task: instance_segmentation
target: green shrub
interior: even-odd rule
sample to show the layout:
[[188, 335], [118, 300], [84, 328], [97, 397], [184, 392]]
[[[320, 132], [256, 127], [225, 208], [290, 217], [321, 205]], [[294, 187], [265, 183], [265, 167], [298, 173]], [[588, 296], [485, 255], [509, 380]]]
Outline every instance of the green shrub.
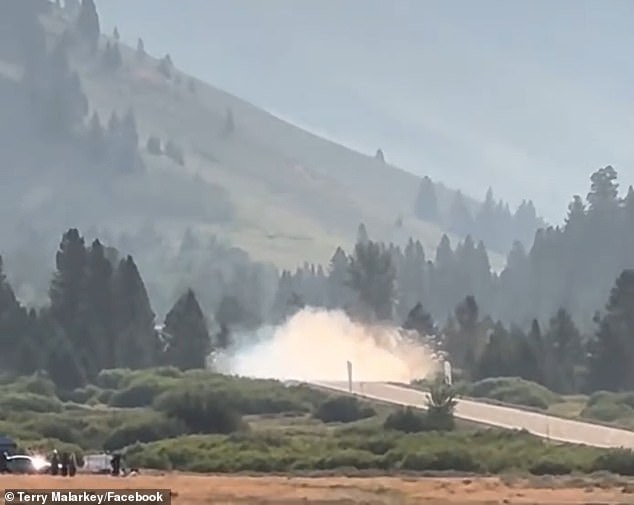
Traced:
[[217, 393], [212, 389], [201, 385], [197, 387], [191, 387], [184, 385], [172, 389], [160, 395], [155, 402], [155, 406], [158, 410], [163, 412], [169, 417], [182, 421], [190, 433], [228, 433], [243, 427], [240, 415], [228, 405], [227, 397]]
[[109, 404], [114, 407], [127, 408], [142, 407], [152, 405], [157, 396], [171, 387], [177, 382], [168, 378], [162, 378], [155, 376], [142, 376], [134, 379], [123, 389], [113, 393], [109, 399]]
[[314, 414], [314, 417], [326, 423], [338, 422], [347, 423], [371, 417], [377, 414], [371, 406], [361, 404], [357, 398], [346, 396], [334, 396], [321, 403]]
[[516, 377], [503, 377], [499, 378], [487, 378], [464, 387], [464, 395], [476, 398], [486, 398], [512, 404], [542, 409], [546, 409], [552, 404], [561, 402], [561, 397], [539, 384]]
[[592, 471], [606, 471], [617, 474], [630, 476], [634, 476], [634, 452], [629, 449], [614, 449], [599, 455], [592, 464]]
[[186, 427], [180, 422], [176, 420], [167, 418], [162, 415], [158, 414], [156, 415], [149, 415], [144, 418], [137, 421], [125, 423], [110, 434], [104, 442], [103, 448], [108, 451], [120, 449], [139, 442], [143, 443], [175, 437], [186, 433]]
[[625, 404], [605, 401], [605, 402], [596, 403], [593, 405], [583, 409], [580, 415], [584, 418], [607, 422], [614, 422], [620, 419], [630, 418], [634, 417], [634, 409]]
[[532, 464], [529, 469], [529, 472], [534, 475], [564, 475], [569, 474], [573, 471], [571, 465], [565, 462], [546, 459], [542, 459]]
[[49, 397], [38, 395], [31, 393], [2, 393], [0, 396], [0, 411], [19, 412], [58, 412], [62, 410], [62, 404], [57, 397]]
[[477, 472], [482, 471], [482, 467], [467, 450], [460, 448], [453, 448], [449, 450], [442, 450], [432, 453], [421, 452], [415, 453], [407, 453], [400, 463], [400, 468], [407, 470], [422, 471], [448, 471]]
[[384, 423], [384, 429], [400, 431], [406, 433], [414, 433], [426, 431], [427, 427], [425, 414], [417, 411], [410, 407], [402, 408], [390, 414], [386, 419]]
[[100, 371], [95, 381], [95, 385], [103, 389], [122, 389], [127, 381], [129, 380], [132, 371], [128, 369], [109, 369]]

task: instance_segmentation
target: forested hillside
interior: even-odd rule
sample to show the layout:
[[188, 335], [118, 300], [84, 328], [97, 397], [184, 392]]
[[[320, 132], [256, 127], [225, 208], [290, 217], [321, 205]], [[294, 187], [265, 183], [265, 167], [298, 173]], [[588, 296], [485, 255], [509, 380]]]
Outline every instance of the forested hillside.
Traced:
[[[134, 49], [121, 44], [117, 28], [105, 30], [100, 24], [98, 6], [92, 1], [6, 0], [0, 7], [0, 105], [4, 113], [0, 119], [0, 169], [5, 176], [0, 191], [0, 250], [9, 261], [8, 272], [21, 299], [39, 302], [59, 231], [73, 225], [85, 230], [98, 229], [101, 236], [139, 236], [155, 228], [171, 251], [176, 249], [186, 227], [206, 242], [215, 237], [229, 248], [238, 246], [256, 260], [291, 269], [305, 261], [324, 264], [337, 246], [352, 247], [357, 224], [364, 221], [376, 239], [404, 246], [410, 236], [417, 239], [428, 249], [436, 248], [445, 230], [454, 242], [468, 233], [486, 243], [493, 266], [501, 268], [504, 254], [516, 238], [529, 247], [533, 233], [542, 223], [531, 203], [526, 201], [513, 213], [490, 192], [484, 204], [433, 181], [402, 171], [389, 163], [389, 153], [360, 154], [296, 128], [247, 103], [180, 72], [170, 55], [151, 56], [141, 38]], [[146, 271], [163, 260], [155, 249], [135, 255]], [[174, 282], [160, 286], [168, 298], [181, 288]]]

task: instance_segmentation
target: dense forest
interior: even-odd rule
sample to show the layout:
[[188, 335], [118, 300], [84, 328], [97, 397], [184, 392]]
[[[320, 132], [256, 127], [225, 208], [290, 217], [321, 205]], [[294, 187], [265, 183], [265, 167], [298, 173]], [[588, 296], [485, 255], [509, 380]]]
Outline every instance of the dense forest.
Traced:
[[[281, 272], [276, 295], [269, 307], [262, 307], [254, 289], [258, 279], [245, 277], [239, 293], [222, 295], [214, 314], [206, 316], [192, 289], [186, 289], [165, 317], [164, 325], [158, 326], [143, 279], [131, 255], [120, 258], [118, 251], [95, 240], [89, 247], [76, 228], [65, 232], [56, 255], [56, 270], [49, 286], [49, 304], [39, 310], [22, 306], [4, 275], [0, 275], [0, 354], [4, 371], [26, 373], [44, 369], [61, 387], [75, 387], [93, 379], [103, 369], [117, 367], [140, 368], [165, 364], [187, 369], [204, 367], [212, 350], [231, 346], [232, 331], [253, 328], [265, 322], [280, 322], [307, 305], [345, 310], [351, 317], [366, 322], [391, 321], [422, 336], [432, 335], [466, 379], [518, 375], [565, 393], [603, 389], [614, 390], [634, 388], [634, 377], [630, 371], [634, 356], [634, 323], [631, 318], [634, 287], [634, 271], [625, 265], [630, 240], [615, 241], [631, 226], [632, 189], [624, 199], [618, 200], [614, 169], [607, 167], [593, 174], [588, 210], [575, 196], [565, 228], [538, 231], [531, 252], [517, 261], [511, 257], [507, 268], [499, 276], [491, 274], [483, 244], [476, 245], [468, 238], [453, 252], [446, 239], [439, 245], [435, 262], [425, 261], [423, 247], [412, 241], [404, 253], [399, 248], [371, 241], [362, 224], [353, 254], [337, 249], [328, 268], [308, 266], [293, 273]], [[564, 306], [552, 297], [550, 318], [544, 326], [534, 317], [528, 325], [502, 322], [486, 309], [486, 301], [507, 298], [512, 305], [522, 305], [536, 298], [546, 307], [544, 297], [565, 287], [576, 271], [570, 263], [570, 247], [595, 233], [598, 225], [606, 244], [622, 246], [610, 252], [611, 264], [578, 252], [576, 257], [593, 261], [577, 267], [585, 283], [591, 278], [596, 294], [605, 284], [608, 296], [595, 307], [605, 306], [603, 313], [593, 310], [595, 328], [581, 332]], [[457, 297], [456, 305], [440, 328], [429, 310], [440, 295]], [[551, 273], [546, 282], [511, 282]]]

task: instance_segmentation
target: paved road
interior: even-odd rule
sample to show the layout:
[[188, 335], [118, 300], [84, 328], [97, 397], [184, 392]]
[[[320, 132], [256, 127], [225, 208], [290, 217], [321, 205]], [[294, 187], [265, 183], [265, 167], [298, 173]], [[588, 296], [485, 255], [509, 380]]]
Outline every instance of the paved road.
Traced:
[[[455, 414], [457, 418], [508, 429], [524, 429], [540, 437], [562, 442], [575, 443], [599, 447], [625, 447], [634, 449], [634, 432], [631, 431], [565, 419], [509, 407], [488, 404], [470, 400], [460, 399], [457, 403]], [[353, 394], [371, 399], [407, 406], [424, 406], [428, 395], [424, 392], [405, 387], [377, 382], [353, 382]], [[331, 381], [312, 381], [308, 384], [323, 388], [346, 393], [350, 390], [346, 381], [335, 382]]]

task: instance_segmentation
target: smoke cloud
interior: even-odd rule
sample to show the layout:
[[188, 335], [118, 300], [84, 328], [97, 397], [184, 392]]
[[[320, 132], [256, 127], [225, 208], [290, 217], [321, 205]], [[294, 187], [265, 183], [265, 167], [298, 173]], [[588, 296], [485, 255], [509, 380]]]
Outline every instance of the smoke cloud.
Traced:
[[331, 381], [347, 380], [347, 360], [353, 363], [353, 379], [361, 381], [390, 381], [407, 383], [415, 379], [423, 378], [440, 370], [439, 362], [429, 347], [418, 341], [408, 338], [399, 328], [383, 326], [368, 326], [352, 320], [343, 312], [309, 308], [300, 311], [280, 326], [261, 328], [255, 336], [251, 334], [243, 339], [244, 344], [237, 343], [235, 348], [216, 358], [214, 367], [220, 372], [258, 378], [306, 381], [314, 380]]

